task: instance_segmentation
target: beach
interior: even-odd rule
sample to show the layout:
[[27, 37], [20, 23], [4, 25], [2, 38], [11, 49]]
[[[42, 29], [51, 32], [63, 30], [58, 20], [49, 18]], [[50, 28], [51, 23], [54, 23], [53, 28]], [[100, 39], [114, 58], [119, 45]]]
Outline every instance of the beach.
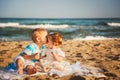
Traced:
[[[59, 80], [120, 80], [120, 38], [115, 38], [111, 39], [95, 40], [65, 40], [63, 41], [63, 45], [61, 47], [63, 51], [64, 51], [66, 56], [66, 60], [70, 62], [71, 63], [75, 63], [76, 61], [80, 62], [80, 64], [88, 66], [96, 67], [101, 69], [103, 70], [103, 74], [107, 77], [101, 78], [103, 77], [99, 78], [88, 76], [77, 76], [69, 75], [59, 78], [56, 79]], [[14, 57], [22, 51], [26, 46], [32, 42], [33, 41], [10, 41], [12, 42], [6, 41], [8, 42], [1, 41], [0, 44], [0, 68], [2, 69], [6, 66], [11, 62], [13, 62]], [[35, 75], [37, 76], [27, 76], [22, 79], [25, 80], [53, 80], [56, 78], [45, 75], [46, 76], [39, 75]]]

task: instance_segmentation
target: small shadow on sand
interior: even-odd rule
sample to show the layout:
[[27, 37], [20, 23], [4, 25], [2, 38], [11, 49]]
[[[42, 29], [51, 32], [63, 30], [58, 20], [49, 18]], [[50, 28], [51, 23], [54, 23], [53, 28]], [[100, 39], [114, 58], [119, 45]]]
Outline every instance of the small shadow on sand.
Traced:
[[86, 80], [84, 77], [78, 76], [73, 76], [68, 80]]

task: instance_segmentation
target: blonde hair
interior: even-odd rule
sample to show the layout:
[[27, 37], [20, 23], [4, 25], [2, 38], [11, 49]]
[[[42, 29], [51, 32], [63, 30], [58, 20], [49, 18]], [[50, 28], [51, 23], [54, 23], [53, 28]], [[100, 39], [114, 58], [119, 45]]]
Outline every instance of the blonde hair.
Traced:
[[53, 45], [58, 46], [62, 45], [62, 35], [56, 32], [52, 33], [51, 33], [47, 35], [47, 39], [48, 37], [53, 43]]
[[33, 42], [36, 42], [37, 41], [37, 37], [40, 36], [41, 37], [43, 33], [47, 33], [46, 29], [41, 28], [37, 28], [33, 30], [31, 35], [32, 37]]

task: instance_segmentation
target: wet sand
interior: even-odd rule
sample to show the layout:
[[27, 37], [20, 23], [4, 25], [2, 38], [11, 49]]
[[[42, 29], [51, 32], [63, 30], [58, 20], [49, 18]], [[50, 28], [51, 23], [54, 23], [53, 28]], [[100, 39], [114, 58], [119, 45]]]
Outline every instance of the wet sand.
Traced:
[[[65, 52], [66, 56], [66, 60], [67, 60], [71, 63], [78, 61], [82, 64], [84, 65], [96, 67], [103, 69], [104, 72], [102, 73], [107, 77], [103, 78], [98, 78], [87, 76], [75, 76], [71, 75], [65, 76], [61, 78], [57, 78], [57, 80], [120, 80], [120, 38], [116, 39], [112, 39], [100, 40], [68, 40], [64, 41], [62, 47], [61, 47], [64, 52]], [[32, 42], [30, 41], [16, 41], [12, 42], [0, 42], [0, 65], [1, 69], [6, 66], [8, 65], [8, 63], [12, 62], [15, 56], [26, 47], [26, 45], [30, 44]], [[53, 80], [56, 78], [54, 77], [47, 76], [42, 75], [39, 75], [35, 76], [28, 76], [22, 79], [25, 80]]]

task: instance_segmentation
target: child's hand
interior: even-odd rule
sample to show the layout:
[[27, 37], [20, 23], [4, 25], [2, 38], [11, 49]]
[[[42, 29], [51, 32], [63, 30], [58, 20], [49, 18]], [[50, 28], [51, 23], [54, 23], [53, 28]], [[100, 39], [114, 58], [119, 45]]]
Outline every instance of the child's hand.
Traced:
[[39, 53], [35, 53], [37, 54], [34, 54], [34, 59], [38, 60], [39, 59], [40, 59]]
[[47, 56], [45, 55], [40, 57], [38, 57], [40, 58], [36, 60], [39, 61]]

